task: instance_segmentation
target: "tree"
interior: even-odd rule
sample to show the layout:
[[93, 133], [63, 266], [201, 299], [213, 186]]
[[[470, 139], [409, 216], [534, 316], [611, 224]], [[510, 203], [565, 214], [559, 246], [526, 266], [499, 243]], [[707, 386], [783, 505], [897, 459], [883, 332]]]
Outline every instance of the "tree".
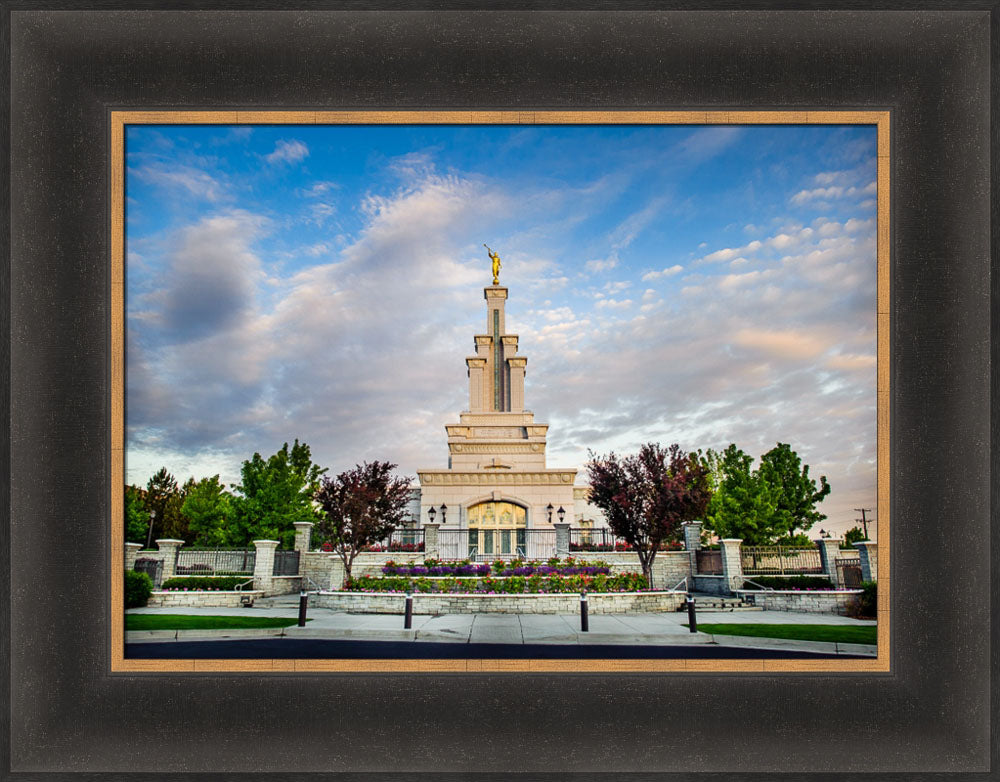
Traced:
[[332, 478], [324, 478], [314, 497], [324, 512], [324, 516], [318, 523], [316, 529], [318, 536], [331, 544], [344, 563], [346, 580], [350, 580], [354, 559], [364, 547], [384, 539], [409, 518], [407, 510], [410, 496], [409, 478], [392, 477], [391, 472], [397, 465], [387, 462], [374, 461], [356, 466]]
[[619, 457], [613, 453], [600, 457], [591, 452], [588, 473], [590, 485], [590, 501], [603, 511], [614, 534], [628, 542], [638, 554], [644, 576], [652, 585], [652, 566], [660, 543], [680, 537], [681, 523], [702, 517], [710, 497], [709, 468], [699, 454], [683, 452], [676, 443], [665, 450], [657, 444], [642, 445], [637, 455]]
[[764, 545], [772, 543], [777, 539], [808, 531], [815, 523], [827, 517], [815, 508], [831, 490], [824, 475], [820, 477], [820, 487], [810, 478], [808, 465], [803, 465], [799, 457], [787, 444], [780, 443], [763, 455], [756, 471], [751, 457], [733, 444], [727, 447], [717, 462], [719, 472], [717, 490], [707, 508], [706, 522], [721, 538], [740, 538], [748, 545]]
[[849, 549], [853, 549], [853, 543], [868, 540], [862, 528], [858, 526], [855, 526], [845, 532], [843, 540], [843, 547]]
[[220, 547], [227, 544], [227, 525], [232, 513], [231, 496], [220, 482], [218, 474], [209, 478], [205, 478], [191, 485], [187, 491], [182, 507], [182, 512], [189, 521], [188, 528], [195, 544], [206, 547]]
[[178, 494], [178, 488], [175, 478], [168, 472], [166, 467], [162, 467], [158, 472], [151, 477], [147, 483], [146, 490], [145, 504], [148, 511], [155, 514], [151, 528], [151, 535], [147, 532], [147, 539], [151, 541], [165, 536], [167, 511], [171, 498]]
[[126, 485], [124, 493], [124, 516], [125, 538], [126, 542], [146, 544], [148, 533], [150, 516], [144, 500], [145, 494], [144, 490], [132, 485]]
[[254, 539], [277, 539], [283, 548], [291, 548], [294, 541], [294, 522], [317, 519], [318, 515], [313, 503], [313, 496], [319, 485], [319, 478], [327, 470], [312, 463], [309, 445], [296, 440], [290, 451], [286, 441], [279, 451], [265, 460], [257, 452], [241, 466], [241, 483], [232, 487], [240, 494], [232, 499], [233, 517], [230, 542], [236, 545], [248, 545]]

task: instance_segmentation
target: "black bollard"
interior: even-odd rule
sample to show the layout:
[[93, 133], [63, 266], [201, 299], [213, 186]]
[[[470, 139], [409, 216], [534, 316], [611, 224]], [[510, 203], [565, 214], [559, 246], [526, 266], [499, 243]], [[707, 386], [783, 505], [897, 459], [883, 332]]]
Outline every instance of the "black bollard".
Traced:
[[301, 591], [300, 596], [298, 620], [298, 626], [303, 628], [306, 624], [306, 619], [308, 600], [308, 593], [305, 591]]
[[412, 593], [407, 593], [405, 602], [404, 629], [411, 629], [412, 625], [413, 601]]
[[691, 633], [697, 633], [697, 622], [695, 602], [689, 593], [686, 598], [686, 600], [689, 622], [689, 629]]
[[582, 591], [580, 596], [581, 630], [583, 632], [589, 632], [588, 602], [586, 590]]

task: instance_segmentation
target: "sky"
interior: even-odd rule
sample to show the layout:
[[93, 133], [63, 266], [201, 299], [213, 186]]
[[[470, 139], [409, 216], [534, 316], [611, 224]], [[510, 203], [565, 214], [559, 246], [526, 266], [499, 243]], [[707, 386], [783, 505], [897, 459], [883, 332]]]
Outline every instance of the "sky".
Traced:
[[365, 460], [389, 460], [406, 476], [448, 464], [445, 426], [469, 406], [465, 357], [474, 354], [473, 336], [484, 328], [483, 288], [492, 282], [485, 242], [502, 257], [500, 283], [508, 288], [507, 331], [520, 335], [519, 353], [528, 357], [524, 405], [549, 427], [548, 467], [579, 467], [577, 483], [584, 483], [588, 451], [632, 453], [644, 442], [720, 449], [732, 442], [756, 457], [785, 441], [833, 488], [820, 507], [829, 519], [815, 526], [841, 533], [855, 524], [856, 508], [875, 508], [876, 361], [875, 127], [869, 126], [150, 126], [128, 126], [126, 137], [126, 482], [142, 485], [163, 465], [180, 481], [219, 474], [226, 483], [238, 482], [240, 464], [258, 451], [265, 457], [296, 438], [310, 445], [314, 461], [335, 474]]

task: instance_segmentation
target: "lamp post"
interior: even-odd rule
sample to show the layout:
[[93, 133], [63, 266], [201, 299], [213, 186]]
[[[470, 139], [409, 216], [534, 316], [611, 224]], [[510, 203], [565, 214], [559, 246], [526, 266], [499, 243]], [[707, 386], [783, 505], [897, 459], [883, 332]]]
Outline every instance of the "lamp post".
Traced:
[[554, 508], [550, 502], [546, 508], [548, 515], [548, 522], [551, 526], [552, 522], [552, 516]]
[[432, 505], [428, 511], [429, 520], [432, 525], [435, 521], [436, 515], [436, 510]]
[[147, 538], [146, 549], [150, 549], [151, 546], [153, 527], [156, 514], [156, 510], [152, 509], [150, 512], [150, 519]]
[[440, 524], [445, 525], [446, 523], [446, 516], [447, 508], [446, 504], [443, 503], [441, 507], [442, 520]]
[[563, 523], [566, 512], [563, 507], [560, 506], [558, 509], [557, 514], [560, 523]]

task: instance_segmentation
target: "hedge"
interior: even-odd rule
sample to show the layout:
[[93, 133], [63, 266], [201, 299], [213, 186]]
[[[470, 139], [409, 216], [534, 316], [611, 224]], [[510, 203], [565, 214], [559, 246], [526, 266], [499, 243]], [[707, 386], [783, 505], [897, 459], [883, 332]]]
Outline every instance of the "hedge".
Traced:
[[176, 577], [168, 579], [162, 584], [162, 589], [168, 591], [232, 591], [239, 585], [253, 580], [247, 576], [209, 577], [191, 576], [189, 577]]
[[563, 560], [552, 558], [546, 561], [498, 560], [491, 563], [476, 564], [468, 560], [456, 562], [446, 562], [435, 559], [425, 559], [423, 564], [387, 562], [382, 568], [382, 573], [391, 576], [495, 576], [566, 575], [593, 575], [610, 573], [610, 566], [605, 562], [585, 562], [569, 557]]
[[861, 584], [863, 592], [859, 599], [858, 610], [859, 616], [869, 618], [877, 618], [877, 582], [871, 581], [866, 581]]
[[644, 576], [633, 572], [613, 575], [602, 574], [592, 575], [546, 575], [473, 578], [437, 578], [394, 576], [381, 577], [363, 576], [351, 579], [345, 586], [346, 591], [379, 592], [462, 593], [474, 594], [481, 593], [516, 594], [533, 593], [579, 593], [585, 589], [591, 592], [634, 592], [648, 589], [648, 582]]
[[833, 590], [834, 586], [828, 577], [816, 576], [800, 576], [787, 577], [767, 576], [756, 576], [750, 577], [754, 583], [745, 583], [742, 589], [755, 590], [761, 587], [783, 590]]
[[149, 575], [143, 572], [131, 570], [125, 572], [124, 583], [125, 608], [134, 608], [146, 606], [153, 589], [153, 583]]

